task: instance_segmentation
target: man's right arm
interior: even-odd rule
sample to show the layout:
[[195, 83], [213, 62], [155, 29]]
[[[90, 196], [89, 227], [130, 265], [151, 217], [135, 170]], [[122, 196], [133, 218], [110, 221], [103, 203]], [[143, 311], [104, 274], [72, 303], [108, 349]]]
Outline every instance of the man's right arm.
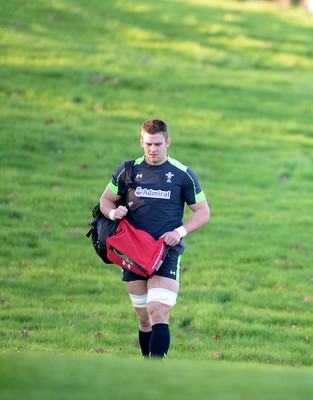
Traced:
[[118, 208], [117, 205], [121, 198], [122, 197], [112, 192], [112, 191], [108, 186], [103, 193], [100, 199], [100, 209], [101, 211], [104, 216], [113, 220], [119, 220], [123, 218], [127, 213], [128, 211], [126, 207], [120, 205]]
[[[117, 208], [117, 205], [121, 199], [121, 196], [117, 195], [118, 194], [113, 193], [109, 186], [107, 186], [100, 199], [100, 209], [102, 213], [105, 217], [109, 218], [112, 220], [121, 220], [128, 213], [128, 209], [124, 206], [120, 205]], [[130, 208], [131, 207], [133, 203], [132, 201], [128, 204]]]

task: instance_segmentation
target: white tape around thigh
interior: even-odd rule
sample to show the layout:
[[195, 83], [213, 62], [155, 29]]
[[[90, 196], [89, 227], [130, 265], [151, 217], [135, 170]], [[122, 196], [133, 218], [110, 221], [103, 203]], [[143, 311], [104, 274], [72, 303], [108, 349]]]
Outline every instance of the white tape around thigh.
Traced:
[[139, 308], [146, 308], [147, 306], [147, 293], [143, 295], [139, 295], [129, 294], [134, 307]]
[[168, 305], [172, 307], [176, 304], [177, 295], [178, 294], [174, 292], [166, 289], [160, 288], [153, 288], [148, 290], [147, 304], [148, 303], [154, 301], [162, 303]]

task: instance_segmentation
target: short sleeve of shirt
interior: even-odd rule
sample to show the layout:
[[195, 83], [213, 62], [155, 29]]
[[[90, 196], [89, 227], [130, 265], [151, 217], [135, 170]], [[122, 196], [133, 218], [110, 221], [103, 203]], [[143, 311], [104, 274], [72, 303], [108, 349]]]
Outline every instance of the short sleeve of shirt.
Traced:
[[109, 188], [113, 191], [112, 192], [120, 196], [124, 195], [126, 191], [125, 176], [125, 165], [121, 164], [114, 172], [112, 175], [112, 178], [109, 184]]
[[185, 202], [189, 205], [195, 204], [205, 200], [205, 195], [202, 190], [197, 176], [196, 175], [190, 167], [188, 167], [185, 173], [183, 180], [183, 194]]

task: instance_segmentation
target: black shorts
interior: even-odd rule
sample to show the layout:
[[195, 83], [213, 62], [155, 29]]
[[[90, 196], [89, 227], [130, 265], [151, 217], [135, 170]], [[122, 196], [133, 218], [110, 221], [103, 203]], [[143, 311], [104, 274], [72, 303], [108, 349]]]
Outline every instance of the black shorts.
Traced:
[[[174, 252], [169, 251], [159, 270], [154, 273], [153, 276], [155, 275], [168, 278], [173, 279], [180, 282], [181, 274], [181, 254]], [[134, 281], [139, 280], [146, 280], [150, 279], [142, 276], [138, 275], [131, 271], [123, 269], [122, 276], [122, 280], [126, 282]]]

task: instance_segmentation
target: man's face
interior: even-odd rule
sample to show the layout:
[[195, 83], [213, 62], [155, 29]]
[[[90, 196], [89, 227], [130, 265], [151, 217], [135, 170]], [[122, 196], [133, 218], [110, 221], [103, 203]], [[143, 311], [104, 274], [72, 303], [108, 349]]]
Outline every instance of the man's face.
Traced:
[[162, 133], [152, 134], [146, 133], [141, 134], [141, 146], [144, 150], [146, 162], [151, 165], [160, 165], [166, 161], [167, 153], [167, 149], [170, 145], [170, 137], [166, 141]]

